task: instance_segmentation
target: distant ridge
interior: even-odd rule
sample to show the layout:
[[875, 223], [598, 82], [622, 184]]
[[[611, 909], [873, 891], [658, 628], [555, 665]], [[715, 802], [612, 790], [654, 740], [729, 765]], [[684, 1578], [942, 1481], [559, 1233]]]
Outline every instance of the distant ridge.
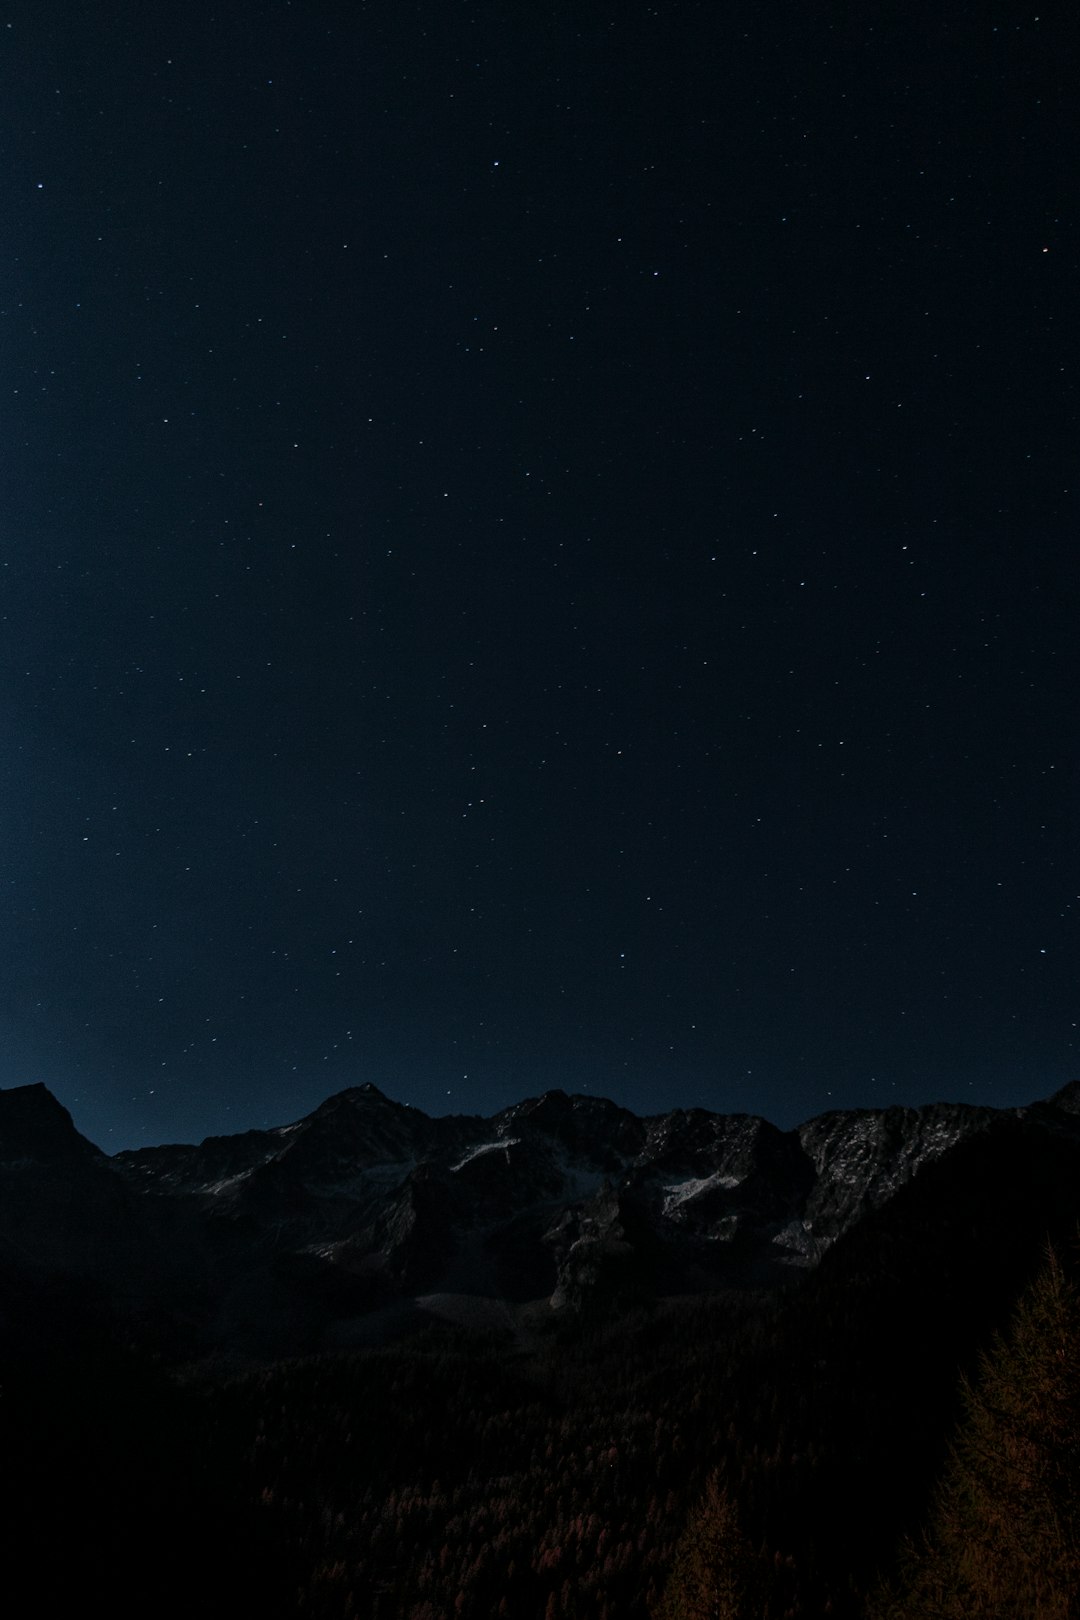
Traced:
[[1026, 1107], [1000, 1109], [957, 1103], [826, 1112], [787, 1132], [752, 1114], [716, 1114], [696, 1107], [643, 1118], [607, 1099], [552, 1090], [485, 1117], [433, 1116], [389, 1098], [370, 1082], [338, 1092], [298, 1121], [272, 1128], [104, 1155], [77, 1132], [67, 1112], [42, 1084], [0, 1091], [0, 1251], [14, 1265], [93, 1277], [121, 1298], [180, 1313], [201, 1343], [271, 1354], [348, 1344], [393, 1308], [436, 1296], [453, 1316], [453, 1298], [499, 1300], [505, 1307], [577, 1312], [660, 1296], [790, 1281], [812, 1268], [838, 1240], [964, 1142], [991, 1131], [1003, 1152], [1075, 1154], [1080, 1187], [1080, 1081]]

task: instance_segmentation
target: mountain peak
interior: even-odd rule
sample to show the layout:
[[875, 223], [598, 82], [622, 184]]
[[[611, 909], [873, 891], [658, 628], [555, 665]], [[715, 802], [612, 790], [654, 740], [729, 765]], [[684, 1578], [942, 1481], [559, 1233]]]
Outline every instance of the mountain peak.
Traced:
[[1047, 1099], [1049, 1105], [1070, 1113], [1080, 1113], [1080, 1080], [1075, 1080], [1067, 1083]]
[[70, 1114], [42, 1082], [0, 1090], [0, 1160], [9, 1163], [20, 1160], [55, 1161], [84, 1161], [101, 1157], [100, 1151], [77, 1131]]
[[369, 1081], [357, 1086], [348, 1087], [328, 1097], [313, 1111], [318, 1114], [338, 1109], [344, 1106], [377, 1105], [393, 1108], [401, 1106], [388, 1097], [376, 1086]]

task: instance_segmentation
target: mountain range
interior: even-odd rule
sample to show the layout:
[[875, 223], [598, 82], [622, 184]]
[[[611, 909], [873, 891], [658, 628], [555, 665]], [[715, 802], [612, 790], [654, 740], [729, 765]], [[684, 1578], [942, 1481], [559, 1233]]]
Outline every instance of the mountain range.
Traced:
[[190, 1355], [224, 1351], [262, 1358], [382, 1342], [430, 1315], [523, 1331], [538, 1318], [603, 1310], [658, 1297], [773, 1285], [811, 1271], [830, 1247], [915, 1178], [973, 1137], [992, 1136], [1008, 1158], [1008, 1145], [1080, 1166], [1080, 1081], [1046, 1099], [1011, 1110], [941, 1102], [920, 1108], [828, 1111], [787, 1132], [756, 1116], [690, 1109], [642, 1118], [604, 1098], [550, 1091], [486, 1117], [431, 1117], [366, 1085], [339, 1092], [296, 1123], [183, 1145], [148, 1147], [108, 1156], [79, 1134], [63, 1105], [41, 1084], [0, 1090], [0, 1326], [25, 1328], [27, 1302], [52, 1287], [77, 1287], [110, 1314]]

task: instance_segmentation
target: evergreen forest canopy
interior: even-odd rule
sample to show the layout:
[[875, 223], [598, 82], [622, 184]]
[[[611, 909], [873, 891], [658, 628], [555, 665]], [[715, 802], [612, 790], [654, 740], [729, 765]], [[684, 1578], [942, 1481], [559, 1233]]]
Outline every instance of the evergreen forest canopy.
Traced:
[[1065, 1620], [1079, 1602], [1077, 1458], [1080, 1454], [1080, 1321], [1075, 1148], [1037, 1155], [991, 1134], [966, 1141], [846, 1234], [806, 1279], [780, 1292], [733, 1291], [548, 1324], [513, 1336], [437, 1327], [392, 1345], [257, 1366], [177, 1363], [147, 1321], [120, 1329], [91, 1287], [3, 1271], [3, 1448], [17, 1496], [8, 1518], [9, 1569], [29, 1571], [40, 1612], [74, 1613], [104, 1595], [112, 1615], [408, 1620], [508, 1615], [526, 1620], [680, 1620], [684, 1617], [996, 1617], [1000, 1620]]

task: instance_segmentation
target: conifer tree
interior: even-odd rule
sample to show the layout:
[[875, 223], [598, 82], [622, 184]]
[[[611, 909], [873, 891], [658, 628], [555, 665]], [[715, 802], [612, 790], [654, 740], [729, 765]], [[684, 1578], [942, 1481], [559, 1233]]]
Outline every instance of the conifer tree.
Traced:
[[741, 1528], [736, 1505], [715, 1472], [708, 1479], [703, 1498], [695, 1508], [676, 1547], [672, 1572], [653, 1620], [751, 1620], [755, 1560]]
[[871, 1620], [1070, 1620], [1080, 1613], [1080, 1292], [1051, 1249], [1044, 1267], [1020, 1303], [1009, 1334], [982, 1357], [976, 1383], [964, 1382], [963, 1395], [965, 1413], [937, 1499], [931, 1531], [920, 1547], [908, 1547], [897, 1589], [882, 1595], [870, 1606]]

